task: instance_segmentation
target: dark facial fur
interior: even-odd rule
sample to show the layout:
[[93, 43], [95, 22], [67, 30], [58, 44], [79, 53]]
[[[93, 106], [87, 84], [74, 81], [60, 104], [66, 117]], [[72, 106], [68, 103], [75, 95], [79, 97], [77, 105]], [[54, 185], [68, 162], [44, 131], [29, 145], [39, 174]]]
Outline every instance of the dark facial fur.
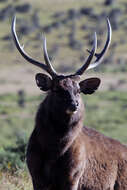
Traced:
[[75, 81], [70, 79], [70, 78], [66, 78], [62, 80], [58, 80], [53, 86], [52, 92], [53, 94], [53, 100], [54, 104], [57, 104], [57, 107], [60, 107], [60, 112], [61, 110], [61, 105], [62, 107], [62, 111], [66, 113], [67, 114], [72, 114], [77, 111], [79, 106], [80, 106], [80, 89], [79, 84]]

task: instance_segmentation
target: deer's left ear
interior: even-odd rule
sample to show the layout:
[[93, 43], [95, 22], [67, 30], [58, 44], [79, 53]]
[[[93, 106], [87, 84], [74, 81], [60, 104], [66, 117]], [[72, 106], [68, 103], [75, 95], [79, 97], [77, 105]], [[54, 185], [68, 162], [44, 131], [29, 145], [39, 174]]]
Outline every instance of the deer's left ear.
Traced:
[[98, 78], [88, 78], [90, 79], [86, 79], [84, 80], [79, 83], [81, 92], [85, 94], [91, 94], [95, 92], [98, 88], [100, 84], [101, 80]]

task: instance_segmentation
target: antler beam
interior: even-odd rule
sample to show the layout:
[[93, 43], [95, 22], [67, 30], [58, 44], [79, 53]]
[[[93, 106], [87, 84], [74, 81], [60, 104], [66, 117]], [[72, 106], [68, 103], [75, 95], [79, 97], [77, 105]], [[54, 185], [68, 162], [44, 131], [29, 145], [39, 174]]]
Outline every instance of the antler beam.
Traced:
[[[76, 75], [81, 75], [86, 71], [84, 70], [88, 70], [97, 66], [100, 64], [105, 54], [109, 47], [111, 41], [112, 31], [110, 22], [108, 18], [107, 19], [107, 27], [108, 31], [107, 38], [105, 45], [103, 49], [100, 53], [96, 53], [97, 45], [97, 38], [96, 33], [95, 31], [94, 38], [93, 47], [91, 51], [88, 50], [88, 51], [90, 54], [86, 60], [84, 64], [73, 76]], [[15, 26], [16, 28], [16, 17], [14, 17], [12, 21], [12, 27], [11, 25], [12, 34], [15, 44], [18, 50], [23, 57], [29, 62], [41, 68], [47, 72], [54, 78], [58, 75], [52, 66], [47, 52], [46, 38], [44, 36], [43, 39], [43, 44], [44, 58], [46, 65], [43, 63], [37, 61], [30, 57], [24, 50], [24, 46], [21, 46], [20, 44], [17, 36]], [[95, 55], [96, 59], [91, 65], [92, 60]]]
[[97, 47], [97, 38], [96, 33], [95, 31], [94, 37], [94, 41], [92, 51], [91, 49], [90, 54], [87, 59], [85, 63], [74, 75], [82, 75], [84, 72], [89, 66], [95, 54]]
[[[108, 18], [107, 19], [107, 27], [108, 31], [107, 38], [105, 45], [103, 49], [100, 53], [95, 53], [97, 44], [96, 34], [95, 32], [94, 41], [93, 49], [90, 52], [88, 49], [88, 51], [90, 54], [85, 63], [74, 75], [82, 75], [86, 69], [87, 70], [88, 70], [93, 68], [99, 65], [104, 57], [105, 54], [109, 47], [111, 41], [112, 31], [110, 22]], [[90, 64], [92, 60], [93, 56], [97, 57], [95, 58], [97, 59], [93, 62], [95, 63]]]
[[[94, 68], [99, 65], [102, 61], [106, 52], [108, 49], [111, 42], [112, 32], [112, 30], [110, 22], [108, 18], [107, 19], [107, 30], [108, 28], [107, 39], [105, 45], [103, 49], [100, 53], [95, 53], [95, 54], [96, 59], [92, 65], [91, 63], [87, 69], [88, 70]], [[87, 51], [90, 53], [91, 53], [89, 50]]]
[[21, 46], [18, 39], [16, 32], [16, 17], [14, 17], [12, 21], [12, 25], [11, 28], [13, 39], [18, 50], [23, 57], [29, 62], [41, 68], [46, 71], [53, 77], [55, 77], [57, 75], [56, 72], [51, 65], [50, 60], [49, 61], [46, 45], [46, 38], [44, 39], [43, 40], [44, 56], [45, 61], [46, 65], [43, 63], [37, 61], [30, 57], [24, 50], [24, 46]]

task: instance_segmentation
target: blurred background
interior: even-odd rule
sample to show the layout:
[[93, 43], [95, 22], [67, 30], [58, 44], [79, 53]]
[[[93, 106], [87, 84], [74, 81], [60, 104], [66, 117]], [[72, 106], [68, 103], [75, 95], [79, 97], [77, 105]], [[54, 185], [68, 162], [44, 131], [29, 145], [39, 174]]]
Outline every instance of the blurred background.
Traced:
[[21, 189], [28, 190], [31, 184], [25, 164], [25, 152], [28, 139], [34, 126], [34, 120], [38, 105], [42, 101], [45, 96], [37, 87], [34, 79], [37, 72], [42, 72], [40, 69], [25, 61], [18, 52], [13, 42], [11, 32], [11, 20], [15, 14], [17, 18], [16, 30], [21, 44], [24, 44], [24, 50], [35, 59], [43, 62], [42, 39], [42, 34], [46, 36], [47, 42], [48, 52], [53, 65], [57, 71], [65, 74], [73, 72], [83, 64], [84, 60], [88, 55], [87, 49], [91, 49], [92, 41], [94, 32], [97, 31], [98, 43], [98, 48], [97, 52], [100, 52], [105, 43], [107, 32], [106, 18], [109, 17], [112, 27], [113, 33], [111, 45], [101, 65], [96, 68], [85, 73], [81, 78], [94, 77], [100, 77], [102, 81], [98, 92], [90, 96], [82, 96], [86, 107], [86, 113], [84, 124], [94, 128], [108, 136], [115, 138], [123, 143], [127, 144], [127, 52], [127, 0], [38, 0], [0, 0], [0, 181], [1, 179], [0, 188], [2, 190], [10, 189], [17, 190]]

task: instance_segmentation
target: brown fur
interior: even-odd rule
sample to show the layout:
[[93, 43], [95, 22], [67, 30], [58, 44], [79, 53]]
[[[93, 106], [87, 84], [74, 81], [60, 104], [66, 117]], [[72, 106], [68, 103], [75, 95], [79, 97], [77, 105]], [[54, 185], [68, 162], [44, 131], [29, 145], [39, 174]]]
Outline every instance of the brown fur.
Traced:
[[[33, 132], [30, 138], [28, 147], [27, 152], [27, 162], [32, 178], [34, 190], [127, 190], [127, 147], [123, 145], [117, 141], [110, 138], [106, 137], [102, 134], [92, 129], [83, 126], [84, 106], [79, 94], [78, 101], [79, 104], [77, 112], [69, 115], [64, 110], [64, 104], [59, 105], [57, 98], [58, 95], [52, 90], [41, 104], [37, 113], [36, 118], [35, 127]], [[70, 79], [65, 79], [59, 84], [66, 84], [66, 90], [70, 89], [74, 89], [74, 87], [71, 83]]]

